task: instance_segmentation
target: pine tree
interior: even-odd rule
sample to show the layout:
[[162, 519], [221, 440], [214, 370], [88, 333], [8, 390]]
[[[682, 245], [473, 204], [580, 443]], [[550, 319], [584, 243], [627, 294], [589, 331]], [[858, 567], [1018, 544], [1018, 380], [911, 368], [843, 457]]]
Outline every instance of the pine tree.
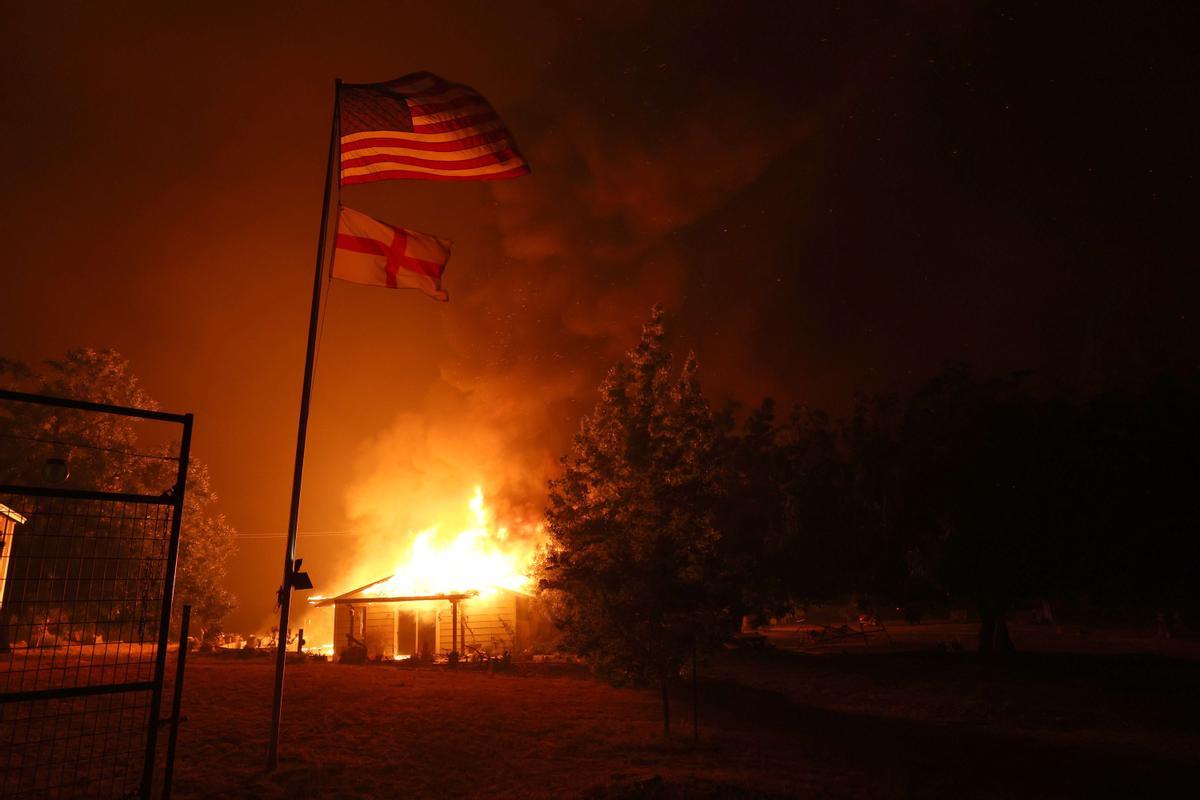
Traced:
[[546, 518], [550, 540], [540, 564], [540, 587], [563, 634], [565, 647], [587, 658], [599, 673], [615, 682], [657, 686], [662, 690], [665, 732], [669, 732], [668, 684], [694, 650], [718, 639], [718, 629], [729, 621], [724, 609], [716, 509], [721, 486], [713, 463], [717, 452], [714, 419], [699, 387], [695, 355], [690, 354], [677, 381], [671, 382], [670, 356], [665, 347], [662, 309], [656, 306], [637, 346], [605, 377], [594, 412], [584, 420], [563, 465], [563, 476], [551, 482]]

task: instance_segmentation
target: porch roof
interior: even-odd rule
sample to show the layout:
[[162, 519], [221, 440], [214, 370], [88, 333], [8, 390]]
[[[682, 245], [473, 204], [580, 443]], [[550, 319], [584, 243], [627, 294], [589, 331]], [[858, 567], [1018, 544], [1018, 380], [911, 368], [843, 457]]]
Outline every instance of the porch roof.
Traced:
[[332, 597], [313, 598], [308, 601], [310, 605], [317, 607], [325, 607], [353, 603], [378, 603], [393, 602], [442, 601], [455, 602], [479, 595], [478, 590], [471, 590], [466, 592], [405, 596], [389, 596], [374, 594], [367, 594], [368, 590], [395, 577], [389, 575], [357, 588], [339, 595]]

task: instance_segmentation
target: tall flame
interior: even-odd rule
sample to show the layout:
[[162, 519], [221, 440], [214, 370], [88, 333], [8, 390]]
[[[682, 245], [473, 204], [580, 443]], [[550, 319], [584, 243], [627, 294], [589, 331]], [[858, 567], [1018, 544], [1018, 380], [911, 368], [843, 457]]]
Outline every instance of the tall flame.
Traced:
[[530, 543], [519, 543], [511, 540], [507, 528], [494, 526], [484, 502], [483, 490], [477, 485], [470, 501], [467, 527], [456, 534], [441, 534], [441, 526], [430, 527], [416, 535], [407, 554], [390, 578], [369, 588], [365, 593], [375, 596], [421, 596], [476, 591], [483, 595], [489, 594], [500, 588], [516, 591], [527, 591], [529, 587], [529, 566], [535, 550]]

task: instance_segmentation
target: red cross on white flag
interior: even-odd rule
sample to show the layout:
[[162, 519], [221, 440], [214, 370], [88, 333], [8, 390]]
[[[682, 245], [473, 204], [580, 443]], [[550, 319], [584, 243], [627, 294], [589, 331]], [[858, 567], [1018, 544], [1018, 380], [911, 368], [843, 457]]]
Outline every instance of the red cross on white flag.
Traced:
[[441, 278], [450, 255], [451, 242], [431, 235], [389, 225], [360, 212], [341, 207], [339, 215], [332, 270], [333, 277], [361, 284], [397, 288], [415, 288], [440, 301], [448, 301], [448, 295], [442, 288]]

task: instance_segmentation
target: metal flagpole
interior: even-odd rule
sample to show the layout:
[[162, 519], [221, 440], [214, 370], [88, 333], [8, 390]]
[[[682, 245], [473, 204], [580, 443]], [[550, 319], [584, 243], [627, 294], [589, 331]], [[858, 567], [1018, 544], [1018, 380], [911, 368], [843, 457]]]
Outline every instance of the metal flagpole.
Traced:
[[274, 770], [278, 763], [278, 751], [291, 598], [296, 572], [295, 556], [304, 456], [320, 316], [327, 231], [334, 183], [335, 162], [338, 148], [340, 79], [335, 81], [335, 93], [320, 228], [318, 238], [304, 377], [301, 397], [295, 462], [286, 546], [284, 555], [282, 580], [279, 593], [280, 619], [277, 640], [276, 668], [268, 761], [268, 769]]

